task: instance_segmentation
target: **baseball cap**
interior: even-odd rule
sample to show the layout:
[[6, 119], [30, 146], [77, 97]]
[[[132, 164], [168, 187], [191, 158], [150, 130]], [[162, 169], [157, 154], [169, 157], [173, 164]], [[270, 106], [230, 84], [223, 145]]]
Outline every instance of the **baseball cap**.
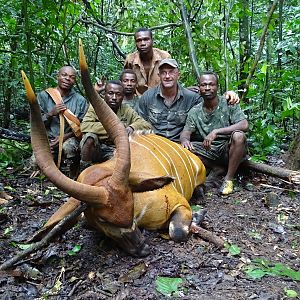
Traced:
[[158, 67], [159, 69], [162, 65], [166, 64], [169, 65], [174, 68], [178, 68], [178, 64], [176, 60], [171, 58], [168, 58], [161, 60]]

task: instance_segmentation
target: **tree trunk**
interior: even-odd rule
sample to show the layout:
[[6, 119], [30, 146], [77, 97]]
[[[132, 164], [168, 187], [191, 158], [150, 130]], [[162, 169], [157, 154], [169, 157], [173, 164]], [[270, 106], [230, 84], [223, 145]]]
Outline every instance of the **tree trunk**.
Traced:
[[300, 183], [300, 172], [291, 170], [284, 168], [280, 167], [276, 167], [261, 163], [257, 163], [248, 160], [248, 161], [243, 162], [241, 165], [242, 168], [247, 168], [255, 171], [261, 173], [280, 178], [293, 183], [298, 184]]
[[274, 12], [279, 0], [274, 0], [272, 4], [268, 13], [267, 19], [263, 29], [262, 35], [261, 35], [259, 47], [256, 54], [255, 59], [250, 70], [246, 80], [246, 82], [244, 86], [244, 91], [241, 98], [241, 101], [243, 101], [247, 95], [249, 89], [250, 83], [255, 71], [257, 66], [263, 50], [267, 32], [270, 23]]
[[12, 83], [17, 73], [17, 55], [16, 53], [18, 45], [18, 39], [20, 23], [20, 19], [21, 18], [17, 17], [17, 21], [15, 25], [14, 36], [11, 38], [10, 43], [10, 57], [9, 68], [7, 72], [7, 78], [4, 79], [5, 84], [4, 89], [5, 93], [4, 98], [3, 124], [0, 125], [4, 127], [5, 128], [9, 128], [10, 122], [11, 106], [12, 100], [14, 96], [14, 92], [16, 89], [16, 85]]
[[[14, 38], [10, 44], [11, 55], [10, 60], [7, 80], [11, 81], [5, 86], [7, 86], [4, 99], [4, 114], [3, 112], [4, 118], [3, 127], [8, 128], [9, 128], [10, 122], [11, 104], [13, 97], [15, 87], [11, 83], [13, 80], [15, 76], [16, 72], [16, 67], [17, 63], [16, 59], [16, 55], [15, 53], [17, 49], [17, 40], [15, 39]], [[19, 25], [16, 25], [16, 31], [18, 26]]]
[[282, 44], [281, 44], [283, 40], [283, 21], [282, 23], [283, 15], [283, 4], [284, 0], [279, 0], [278, 11], [279, 9], [278, 24], [278, 40], [280, 45], [281, 45], [277, 51], [277, 67], [279, 72], [277, 72], [279, 79], [281, 78], [281, 72], [280, 72], [282, 68]]
[[[240, 55], [239, 62], [240, 60], [239, 81], [240, 81], [239, 90], [244, 90], [246, 80], [247, 76], [247, 71], [246, 67], [248, 60], [250, 56], [250, 51], [249, 30], [249, 18], [246, 12], [249, 8], [249, 0], [239, 0], [241, 6], [243, 7], [244, 11], [239, 19], [239, 51]], [[241, 91], [240, 93], [240, 97], [241, 95]]]
[[286, 162], [287, 167], [292, 169], [295, 170], [300, 170], [300, 128], [297, 133], [295, 138], [292, 143], [285, 160]]
[[230, 75], [228, 57], [228, 51], [227, 47], [228, 41], [228, 32], [230, 24], [230, 13], [232, 9], [233, 3], [232, 1], [228, 1], [230, 2], [226, 5], [224, 5], [224, 31], [223, 35], [224, 49], [224, 60], [226, 68], [225, 87], [225, 91], [228, 91], [229, 89], [229, 81]]
[[34, 76], [32, 60], [32, 46], [31, 37], [30, 20], [28, 14], [28, 5], [27, 0], [23, 0], [22, 3], [22, 13], [24, 25], [24, 34], [26, 37], [26, 50], [27, 54], [26, 54], [29, 71], [29, 75], [30, 81], [33, 87], [33, 91], [34, 89]]
[[22, 133], [13, 131], [8, 129], [2, 128], [0, 126], [0, 138], [5, 139], [14, 140], [24, 142], [30, 142], [30, 136]]
[[266, 44], [266, 62], [265, 67], [266, 65], [265, 72], [263, 94], [262, 100], [261, 103], [261, 110], [264, 110], [268, 108], [270, 106], [269, 105], [274, 107], [274, 103], [270, 103], [270, 67], [272, 63], [272, 59], [271, 56], [273, 52], [272, 45], [272, 38], [271, 34], [268, 34]]
[[199, 66], [197, 62], [195, 51], [195, 49], [192, 37], [190, 25], [188, 17], [186, 12], [186, 8], [184, 4], [183, 0], [180, 0], [180, 8], [182, 21], [184, 26], [187, 39], [189, 48], [189, 52], [190, 56], [194, 71], [197, 77], [198, 82], [199, 81], [200, 75], [200, 71]]

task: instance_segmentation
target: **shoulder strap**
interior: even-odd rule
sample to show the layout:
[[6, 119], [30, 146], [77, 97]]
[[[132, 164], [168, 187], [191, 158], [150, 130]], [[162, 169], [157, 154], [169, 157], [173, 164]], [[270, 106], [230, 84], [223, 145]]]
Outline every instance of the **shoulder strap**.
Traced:
[[[59, 114], [60, 126], [59, 142], [58, 153], [58, 158], [57, 165], [58, 169], [60, 168], [62, 153], [63, 142], [64, 132], [64, 118], [62, 113]], [[50, 88], [45, 91], [50, 95], [50, 96], [56, 104], [58, 104], [62, 103], [62, 99], [60, 94], [59, 91], [53, 88]]]
[[[82, 134], [80, 128], [80, 122], [78, 118], [68, 109], [66, 109], [63, 113], [64, 117], [68, 123], [74, 133], [76, 137], [81, 138], [82, 136]], [[62, 99], [61, 95], [57, 89], [53, 88], [47, 88], [46, 91], [55, 103], [58, 104], [62, 103]]]
[[[46, 91], [55, 103], [58, 104], [62, 103], [62, 98], [58, 90], [54, 88], [47, 88]], [[66, 118], [68, 122], [68, 119], [72, 121], [79, 126], [80, 126], [80, 122], [78, 118], [68, 109], [66, 109], [63, 113], [65, 118]]]

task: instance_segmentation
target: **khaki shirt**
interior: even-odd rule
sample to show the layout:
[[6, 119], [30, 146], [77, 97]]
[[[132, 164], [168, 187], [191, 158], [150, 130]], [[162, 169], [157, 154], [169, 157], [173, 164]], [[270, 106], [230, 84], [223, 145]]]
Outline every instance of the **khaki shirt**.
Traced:
[[[141, 117], [131, 108], [127, 104], [122, 104], [117, 113], [117, 115], [121, 122], [124, 124], [125, 128], [129, 126], [136, 130], [149, 130], [153, 127]], [[102, 140], [108, 139], [107, 133], [102, 124], [99, 120], [91, 104], [87, 112], [84, 117], [81, 124], [81, 131], [84, 133], [93, 133], [98, 135], [99, 139], [104, 139]]]
[[137, 89], [137, 94], [142, 95], [149, 88], [156, 86], [160, 83], [160, 79], [158, 75], [158, 68], [159, 62], [163, 59], [171, 57], [169, 53], [165, 51], [161, 50], [157, 48], [153, 48], [153, 56], [150, 69], [149, 71], [148, 78], [147, 77], [144, 67], [140, 59], [139, 52], [137, 51], [128, 55], [125, 62], [124, 67], [125, 68], [134, 70], [137, 76], [137, 82], [138, 80]]

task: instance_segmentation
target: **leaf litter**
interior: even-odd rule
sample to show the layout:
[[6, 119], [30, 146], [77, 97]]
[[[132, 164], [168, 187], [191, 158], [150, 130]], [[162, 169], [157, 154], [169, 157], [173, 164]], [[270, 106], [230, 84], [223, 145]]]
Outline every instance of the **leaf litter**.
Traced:
[[[299, 194], [291, 196], [286, 190], [273, 190], [272, 205], [266, 205], [265, 200], [269, 190], [258, 183], [261, 182], [285, 188], [284, 183], [279, 183], [273, 178], [263, 176], [259, 179], [250, 175], [245, 182], [239, 182], [239, 190], [229, 197], [219, 197], [216, 187], [207, 192], [205, 201], [195, 206], [195, 211], [199, 213], [203, 207], [207, 213], [201, 226], [227, 241], [229, 247], [221, 250], [202, 240], [194, 233], [186, 243], [176, 243], [160, 236], [167, 232], [143, 232], [151, 248], [151, 254], [145, 258], [132, 258], [117, 248], [114, 242], [97, 233], [82, 223], [56, 239], [45, 249], [41, 250], [20, 262], [13, 269], [0, 272], [0, 299], [70, 299], [148, 299], [164, 299], [169, 295], [185, 299], [281, 299], [285, 297], [294, 298], [299, 296], [300, 246], [299, 217], [300, 198]], [[19, 240], [29, 237], [37, 231], [67, 197], [45, 179], [31, 178], [23, 174], [17, 178], [1, 178], [3, 185], [12, 187], [9, 193], [14, 199], [0, 205], [0, 251], [1, 263], [14, 256], [18, 251]], [[33, 202], [25, 197], [32, 194], [38, 202], [47, 204], [30, 206]]]

